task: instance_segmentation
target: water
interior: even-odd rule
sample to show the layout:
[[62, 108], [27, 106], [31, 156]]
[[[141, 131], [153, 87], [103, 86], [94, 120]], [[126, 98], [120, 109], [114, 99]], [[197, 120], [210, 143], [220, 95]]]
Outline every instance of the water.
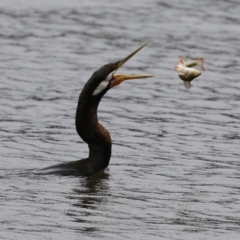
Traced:
[[[0, 239], [142, 239], [240, 239], [240, 189], [239, 185], [240, 171], [239, 155], [240, 133], [240, 84], [239, 80], [240, 36], [240, 4], [236, 1], [159, 1], [155, 0], [127, 1], [38, 1], [16, 1], [2, 0], [0, 4], [0, 121], [1, 157], [0, 180]], [[74, 123], [75, 111], [79, 93], [92, 72], [107, 62], [122, 58], [147, 41], [149, 45], [128, 62], [119, 72], [159, 75], [154, 79], [148, 79], [125, 83], [107, 93], [99, 106], [99, 121], [110, 131], [113, 142], [113, 153], [108, 169], [89, 178], [49, 176], [35, 176], [32, 170], [63, 162], [85, 158], [88, 153], [87, 147], [76, 133]], [[192, 83], [190, 91], [185, 90], [173, 67], [182, 55], [192, 58], [204, 56], [206, 71]]]

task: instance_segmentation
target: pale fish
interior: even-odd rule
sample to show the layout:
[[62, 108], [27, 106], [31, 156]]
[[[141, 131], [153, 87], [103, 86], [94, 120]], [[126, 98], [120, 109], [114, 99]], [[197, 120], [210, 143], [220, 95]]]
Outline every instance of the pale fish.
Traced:
[[[184, 85], [186, 89], [190, 89], [191, 85], [191, 81], [197, 77], [201, 75], [201, 71], [197, 70], [200, 69], [200, 70], [204, 71], [205, 69], [203, 65], [204, 58], [199, 58], [193, 61], [187, 62], [185, 57], [181, 57], [179, 62], [178, 66], [175, 66], [177, 72], [179, 77], [183, 80]], [[192, 67], [196, 67], [196, 68], [192, 68]], [[196, 69], [197, 67], [198, 69]]]

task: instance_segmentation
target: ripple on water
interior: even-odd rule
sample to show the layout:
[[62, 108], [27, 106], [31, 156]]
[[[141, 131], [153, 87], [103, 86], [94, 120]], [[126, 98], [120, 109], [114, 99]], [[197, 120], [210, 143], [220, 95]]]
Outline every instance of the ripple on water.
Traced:
[[[25, 2], [2, 0], [0, 4], [0, 72], [0, 88], [1, 98], [0, 111], [1, 155], [0, 184], [1, 239], [74, 239], [78, 238], [91, 239], [216, 239], [239, 239], [239, 147], [240, 140], [239, 133], [239, 79], [240, 68], [238, 63], [240, 54], [239, 3], [231, 1], [186, 1], [179, 3], [164, 1], [123, 1], [119, 2], [75, 1], [37, 1]], [[105, 63], [121, 58], [148, 40], [149, 45], [124, 66], [120, 72], [156, 74], [157, 78], [125, 83], [110, 91], [103, 99], [99, 108], [99, 121], [109, 129], [113, 142], [112, 156], [109, 169], [88, 178], [81, 178], [35, 175], [33, 170], [54, 164], [86, 157], [89, 150], [76, 133], [74, 123], [75, 111], [79, 93], [86, 81], [96, 69]], [[179, 57], [184, 55], [189, 58], [204, 57], [207, 71], [194, 81], [190, 91], [185, 90], [174, 69]]]

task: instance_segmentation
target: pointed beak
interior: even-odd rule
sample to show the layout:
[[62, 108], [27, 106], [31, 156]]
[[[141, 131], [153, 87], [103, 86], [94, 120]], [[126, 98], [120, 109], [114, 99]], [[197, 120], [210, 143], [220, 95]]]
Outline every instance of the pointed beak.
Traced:
[[[113, 74], [113, 79], [111, 81], [111, 87], [117, 86], [118, 85], [122, 83], [123, 81], [128, 80], [132, 80], [146, 78], [156, 77], [153, 75], [139, 75], [121, 74], [116, 74], [118, 75]], [[116, 71], [126, 62], [131, 58], [138, 52], [148, 44], [148, 42], [140, 47], [123, 59], [119, 61], [116, 63], [117, 65]]]
[[128, 80], [132, 80], [146, 78], [156, 77], [153, 75], [135, 75], [121, 74], [117, 74], [119, 75], [114, 75], [112, 80], [111, 81], [111, 87], [112, 87], [116, 86], [120, 84], [124, 81]]

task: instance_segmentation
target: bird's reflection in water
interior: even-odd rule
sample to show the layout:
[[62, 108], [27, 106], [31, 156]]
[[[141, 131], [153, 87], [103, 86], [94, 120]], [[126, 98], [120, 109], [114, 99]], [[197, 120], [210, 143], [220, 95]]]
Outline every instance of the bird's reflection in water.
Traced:
[[88, 177], [79, 179], [79, 183], [80, 183], [79, 187], [75, 187], [73, 190], [73, 194], [68, 197], [77, 201], [72, 202], [72, 207], [67, 213], [67, 215], [72, 217], [74, 222], [81, 223], [77, 230], [82, 231], [94, 232], [99, 230], [96, 225], [91, 222], [96, 221], [101, 215], [102, 210], [106, 207], [106, 202], [109, 196], [109, 174], [107, 170], [103, 170]]
[[87, 194], [97, 194], [106, 193], [106, 191], [108, 188], [108, 186], [109, 174], [107, 170], [103, 170], [83, 179], [83, 181], [81, 180], [82, 189], [74, 189], [73, 191], [77, 193], [78, 194], [86, 193]]

